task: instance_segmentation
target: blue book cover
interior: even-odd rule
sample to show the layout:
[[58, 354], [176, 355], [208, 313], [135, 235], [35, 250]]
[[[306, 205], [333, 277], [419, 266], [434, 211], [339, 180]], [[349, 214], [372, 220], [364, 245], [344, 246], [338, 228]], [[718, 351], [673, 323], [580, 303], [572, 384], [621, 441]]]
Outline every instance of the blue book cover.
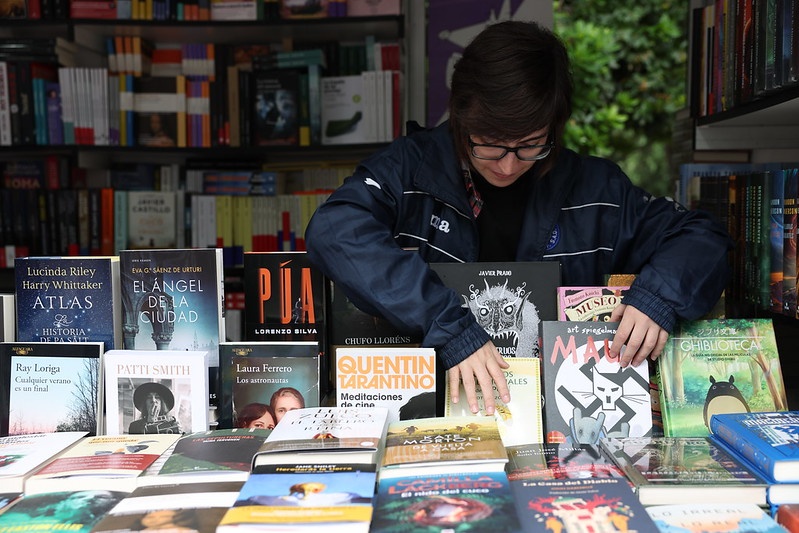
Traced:
[[26, 342], [103, 342], [105, 351], [122, 347], [120, 295], [120, 267], [119, 258], [115, 256], [51, 256], [16, 258], [15, 264], [16, 309], [18, 322], [17, 341]]
[[745, 458], [761, 472], [778, 482], [799, 482], [799, 411], [770, 411], [763, 412], [720, 413], [712, 415], [710, 422], [710, 429], [713, 435]]

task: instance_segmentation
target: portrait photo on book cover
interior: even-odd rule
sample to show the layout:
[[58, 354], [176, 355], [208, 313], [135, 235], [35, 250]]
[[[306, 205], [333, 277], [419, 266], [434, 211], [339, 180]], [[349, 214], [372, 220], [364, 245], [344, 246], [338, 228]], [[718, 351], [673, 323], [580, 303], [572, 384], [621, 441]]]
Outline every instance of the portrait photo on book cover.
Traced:
[[[188, 402], [182, 402], [178, 409], [179, 414], [185, 417], [189, 417], [189, 422], [181, 424], [180, 420], [172, 413], [175, 406], [175, 396], [168, 386], [155, 381], [129, 380], [137, 383], [130, 398], [138, 416], [127, 425], [127, 434], [146, 434], [161, 433], [178, 434], [183, 433], [181, 427], [190, 428], [190, 411], [187, 405], [184, 409], [182, 405]], [[120, 398], [120, 405], [124, 407], [126, 403]], [[180, 380], [166, 380], [172, 383]]]

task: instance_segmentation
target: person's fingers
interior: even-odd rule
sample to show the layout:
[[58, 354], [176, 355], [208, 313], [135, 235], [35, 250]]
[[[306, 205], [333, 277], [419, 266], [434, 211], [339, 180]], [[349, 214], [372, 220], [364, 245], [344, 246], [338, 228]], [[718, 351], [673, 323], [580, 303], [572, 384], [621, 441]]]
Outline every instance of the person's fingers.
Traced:
[[458, 366], [451, 368], [447, 371], [447, 377], [449, 381], [450, 389], [450, 397], [453, 404], [457, 404], [459, 400], [460, 378], [460, 371]]
[[[461, 370], [461, 379], [466, 396], [466, 398], [470, 411], [475, 414], [479, 412], [479, 405], [477, 401], [475, 375], [470, 371], [465, 371]], [[483, 395], [487, 402], [488, 397], [493, 395]], [[483, 389], [487, 391], [491, 389]], [[492, 402], [493, 404], [493, 398], [491, 398]]]

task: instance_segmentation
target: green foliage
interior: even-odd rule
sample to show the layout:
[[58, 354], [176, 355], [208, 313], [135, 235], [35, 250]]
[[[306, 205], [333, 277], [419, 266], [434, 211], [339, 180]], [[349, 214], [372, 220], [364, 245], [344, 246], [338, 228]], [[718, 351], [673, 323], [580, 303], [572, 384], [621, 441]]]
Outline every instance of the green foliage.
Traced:
[[560, 0], [555, 2], [555, 29], [563, 39], [571, 55], [575, 83], [574, 112], [566, 132], [565, 145], [581, 153], [603, 156], [618, 162], [635, 183], [658, 195], [669, 194], [668, 148], [674, 114], [685, 105], [687, 30], [687, 9], [685, 2], [677, 0]]

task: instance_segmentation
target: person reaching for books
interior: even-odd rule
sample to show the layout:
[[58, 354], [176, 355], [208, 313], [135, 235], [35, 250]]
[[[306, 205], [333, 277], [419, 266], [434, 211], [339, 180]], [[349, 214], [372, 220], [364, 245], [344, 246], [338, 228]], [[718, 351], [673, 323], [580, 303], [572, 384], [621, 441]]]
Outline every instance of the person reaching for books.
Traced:
[[[611, 319], [620, 322], [610, 350], [624, 366], [658, 358], [677, 319], [696, 319], [712, 309], [728, 281], [727, 255], [732, 243], [724, 228], [706, 212], [686, 209], [668, 197], [657, 198], [638, 187], [611, 161], [579, 154], [563, 146], [563, 134], [571, 114], [573, 83], [567, 49], [556, 34], [534, 22], [504, 21], [487, 26], [464, 50], [452, 73], [448, 121], [428, 129], [410, 122], [407, 134], [360, 163], [353, 174], [315, 212], [305, 233], [309, 259], [362, 310], [386, 319], [400, 329], [423, 334], [423, 345], [435, 347], [450, 380], [453, 402], [458, 402], [458, 381], [462, 381], [470, 411], [479, 411], [476, 389], [489, 390], [495, 385], [504, 403], [510, 400], [503, 369], [509, 366], [456, 292], [446, 286], [427, 264], [437, 262], [560, 261], [562, 285], [602, 285], [607, 274], [624, 273], [637, 275]], [[484, 395], [486, 414], [495, 412], [493, 394]]]

